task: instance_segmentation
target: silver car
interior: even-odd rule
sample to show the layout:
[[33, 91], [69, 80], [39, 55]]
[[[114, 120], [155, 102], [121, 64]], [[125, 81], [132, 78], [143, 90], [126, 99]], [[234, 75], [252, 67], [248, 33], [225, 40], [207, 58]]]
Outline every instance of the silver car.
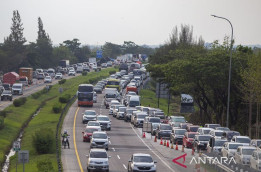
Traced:
[[152, 172], [156, 172], [156, 161], [153, 161], [151, 155], [142, 153], [136, 153], [132, 155], [128, 163], [128, 172], [134, 172], [132, 171], [139, 172], [147, 171]]
[[85, 112], [81, 114], [83, 115], [82, 123], [88, 123], [90, 121], [96, 121], [97, 117], [95, 110], [85, 110]]
[[93, 133], [90, 145], [91, 150], [93, 148], [102, 148], [108, 150], [109, 145], [108, 141], [109, 137], [107, 136], [106, 132], [96, 131], [94, 132]]
[[86, 155], [88, 159], [87, 160], [87, 170], [88, 172], [92, 170], [92, 171], [96, 170], [97, 171], [104, 171], [109, 172], [109, 163], [108, 158], [110, 158], [110, 156], [108, 156], [106, 150], [102, 149], [91, 149], [89, 155]]

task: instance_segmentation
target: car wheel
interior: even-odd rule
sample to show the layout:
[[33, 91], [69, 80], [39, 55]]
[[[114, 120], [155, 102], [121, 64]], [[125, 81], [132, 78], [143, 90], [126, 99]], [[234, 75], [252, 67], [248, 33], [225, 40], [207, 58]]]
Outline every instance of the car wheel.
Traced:
[[106, 148], [106, 151], [108, 151], [108, 148]]
[[91, 172], [90, 168], [89, 170], [87, 166], [87, 172]]

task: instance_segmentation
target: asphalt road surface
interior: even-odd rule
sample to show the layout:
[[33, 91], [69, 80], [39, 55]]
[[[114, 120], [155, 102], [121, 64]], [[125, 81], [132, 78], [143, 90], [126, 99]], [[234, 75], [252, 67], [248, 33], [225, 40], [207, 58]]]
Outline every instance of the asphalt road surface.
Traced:
[[[142, 130], [139, 128], [133, 128], [131, 124], [118, 119], [111, 117], [113, 116], [108, 115], [108, 111], [103, 104], [103, 94], [99, 94], [97, 101], [92, 108], [88, 107], [77, 107], [77, 100], [71, 107], [68, 112], [65, 118], [62, 131], [66, 129], [70, 135], [69, 142], [70, 140], [70, 149], [62, 149], [62, 160], [63, 168], [64, 172], [72, 172], [81, 171], [79, 172], [87, 171], [87, 160], [86, 156], [90, 149], [90, 143], [86, 142], [83, 142], [82, 133], [87, 125], [82, 124], [82, 114], [86, 109], [90, 109], [95, 110], [97, 114], [100, 114], [109, 116], [112, 122], [111, 131], [107, 131], [108, 135], [110, 138], [108, 154], [111, 158], [109, 160], [109, 168], [111, 172], [120, 172], [127, 171], [128, 165], [128, 161], [133, 153], [147, 153], [151, 155], [153, 159], [157, 161], [157, 171], [159, 172], [198, 171], [195, 168], [195, 164], [189, 164], [193, 156], [191, 154], [191, 149], [185, 149], [184, 152], [181, 152], [181, 145], [178, 146], [179, 150], [171, 149], [160, 145], [160, 141], [154, 142], [154, 137], [151, 137], [150, 134], [146, 133], [146, 138], [142, 138]], [[183, 159], [176, 160], [187, 167], [185, 168], [172, 162], [173, 159], [185, 154], [187, 154], [184, 162]]]

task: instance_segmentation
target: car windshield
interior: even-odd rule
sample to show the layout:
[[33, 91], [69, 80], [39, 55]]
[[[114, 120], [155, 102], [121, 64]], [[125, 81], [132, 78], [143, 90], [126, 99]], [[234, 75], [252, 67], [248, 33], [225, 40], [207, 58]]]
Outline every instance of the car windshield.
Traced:
[[108, 80], [107, 85], [118, 85], [121, 84], [117, 81], [109, 81]]
[[215, 136], [223, 136], [223, 132], [215, 132]]
[[261, 141], [257, 141], [257, 146], [260, 147], [261, 145]]
[[242, 154], [245, 155], [252, 155], [252, 154], [255, 149], [248, 149], [244, 148], [243, 150], [242, 148]]
[[4, 89], [3, 94], [11, 94], [11, 91], [9, 90], [5, 90]]
[[135, 111], [137, 110], [135, 109], [133, 110], [127, 110], [127, 114], [132, 114], [134, 110]]
[[230, 129], [226, 127], [218, 127], [215, 129], [225, 131], [230, 131]]
[[220, 125], [218, 124], [209, 124], [209, 128], [211, 128], [215, 129], [216, 127], [220, 127]]
[[159, 123], [153, 123], [152, 125], [153, 129], [156, 129], [159, 125]]
[[143, 119], [148, 115], [137, 115], [137, 118], [142, 119]]
[[79, 92], [92, 92], [93, 90], [93, 86], [79, 86], [78, 89]]
[[169, 125], [161, 125], [160, 128], [160, 130], [172, 130], [171, 126]]
[[237, 138], [237, 140], [236, 138], [237, 142], [242, 143], [250, 143], [251, 140], [248, 138]]
[[260, 160], [261, 158], [261, 153], [258, 154], [259, 158]]
[[194, 138], [196, 134], [188, 134], [188, 138]]
[[209, 141], [211, 137], [212, 136], [198, 136], [199, 141]]
[[209, 134], [211, 130], [206, 129], [202, 131], [204, 132], [202, 133], [206, 134]]
[[107, 153], [105, 152], [93, 152], [93, 150], [90, 154], [90, 158], [107, 158]]
[[21, 78], [18, 80], [22, 81], [26, 81], [26, 78]]
[[160, 123], [160, 119], [158, 118], [150, 118], [149, 122], [154, 123]]
[[175, 134], [178, 135], [184, 135], [186, 131], [187, 130], [175, 130]]
[[93, 133], [94, 131], [98, 131], [98, 129], [96, 128], [88, 128], [84, 131], [87, 133]]
[[88, 124], [88, 126], [100, 126], [99, 122], [95, 122], [89, 121]]
[[88, 116], [89, 115], [93, 115], [91, 116], [96, 115], [96, 112], [94, 111], [85, 111], [84, 115]]
[[139, 106], [140, 104], [140, 102], [138, 101], [130, 101], [129, 106], [132, 107]]
[[236, 149], [240, 146], [244, 146], [240, 144], [229, 144], [229, 149]]
[[183, 118], [172, 118], [171, 121], [174, 122], [178, 122], [183, 123], [184, 122], [185, 124], [185, 119]]
[[108, 98], [116, 98], [116, 94], [106, 94], [105, 97]]
[[136, 162], [145, 162], [149, 163], [153, 162], [152, 158], [149, 156], [134, 156], [134, 157], [133, 161]]
[[237, 132], [230, 132], [228, 133], [227, 134], [227, 138], [230, 139], [234, 136], [239, 136], [241, 134]]
[[93, 139], [94, 138], [107, 139], [107, 135], [104, 133], [94, 133], [93, 135]]
[[193, 132], [197, 132], [197, 131], [199, 127], [190, 127], [190, 131]]
[[228, 141], [226, 140], [219, 140], [215, 141], [214, 145], [217, 146], [223, 146], [224, 143]]
[[119, 108], [119, 112], [126, 112], [126, 108]]
[[16, 88], [20, 89], [22, 87], [20, 86], [14, 86], [11, 88]]
[[97, 120], [100, 121], [109, 121], [109, 118], [107, 117], [97, 117]]

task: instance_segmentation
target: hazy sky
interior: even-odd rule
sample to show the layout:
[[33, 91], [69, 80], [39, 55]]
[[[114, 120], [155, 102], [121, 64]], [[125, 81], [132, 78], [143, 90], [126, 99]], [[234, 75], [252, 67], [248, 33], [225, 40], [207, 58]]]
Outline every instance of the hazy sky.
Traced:
[[231, 36], [231, 29], [229, 23], [224, 20], [209, 16], [213, 14], [228, 18], [232, 23], [234, 27], [234, 37], [237, 44], [261, 44], [261, 0], [0, 0], [0, 42], [3, 42], [4, 38], [10, 34], [11, 19], [13, 10], [18, 10], [21, 16], [24, 28], [24, 35], [28, 42], [35, 42], [37, 35], [37, 18], [41, 17], [46, 31], [49, 35], [54, 44], [59, 44], [68, 39], [78, 38], [82, 44], [100, 45], [109, 42], [121, 44], [125, 41], [133, 41], [137, 44], [146, 44], [153, 45], [162, 44], [168, 39], [172, 29], [176, 26], [180, 27], [181, 24], [188, 24], [193, 26], [194, 34], [195, 37], [202, 36], [206, 42], [212, 42], [215, 40], [223, 40], [225, 35]]

